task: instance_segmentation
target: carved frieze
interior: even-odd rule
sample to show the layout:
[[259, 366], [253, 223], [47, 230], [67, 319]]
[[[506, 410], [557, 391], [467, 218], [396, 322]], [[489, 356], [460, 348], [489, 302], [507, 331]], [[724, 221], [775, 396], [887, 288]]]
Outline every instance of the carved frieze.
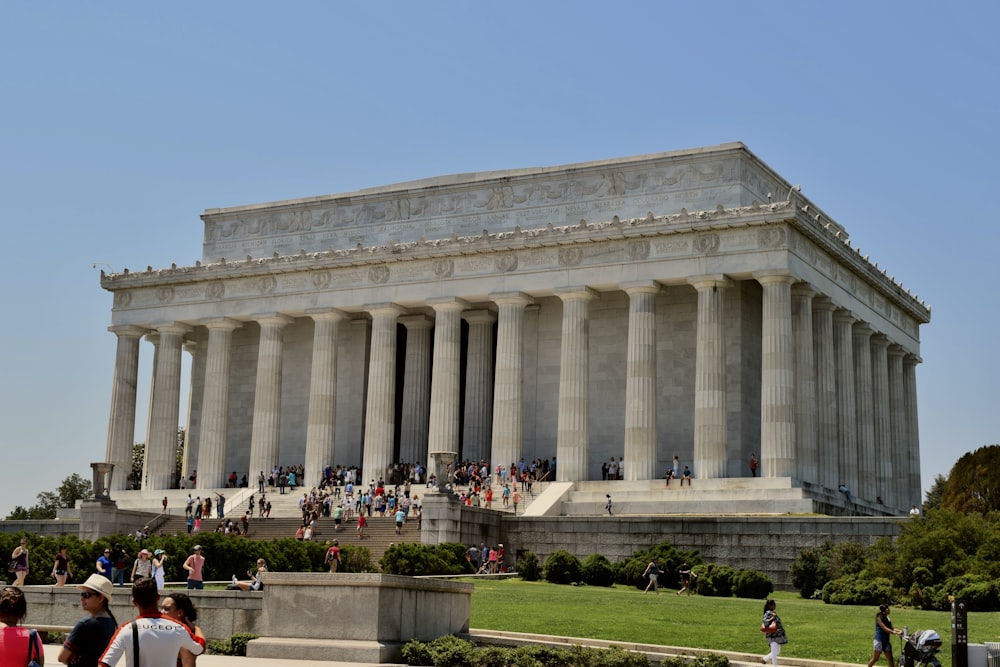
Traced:
[[384, 265], [371, 266], [368, 273], [368, 281], [374, 284], [384, 284], [389, 280], [390, 274], [390, 270], [388, 266]]
[[496, 270], [505, 273], [511, 272], [517, 269], [518, 265], [518, 258], [516, 253], [510, 252], [505, 252], [497, 255], [495, 262]]
[[174, 297], [174, 288], [169, 286], [162, 286], [157, 289], [157, 298], [160, 303], [168, 303], [172, 301]]
[[255, 286], [257, 291], [262, 294], [272, 294], [277, 286], [277, 281], [274, 276], [262, 276], [255, 281]]
[[331, 277], [329, 271], [316, 271], [311, 274], [310, 280], [313, 286], [318, 289], [325, 289], [330, 285]]
[[698, 234], [694, 239], [693, 247], [695, 252], [702, 254], [710, 254], [718, 251], [720, 243], [720, 239], [718, 233], [705, 233], [703, 234]]
[[559, 249], [558, 256], [558, 264], [565, 267], [576, 266], [580, 264], [583, 258], [583, 250], [578, 247], [564, 247]]
[[433, 261], [432, 272], [438, 278], [447, 278], [452, 276], [454, 272], [454, 261], [450, 259], [442, 259]]
[[627, 242], [626, 247], [626, 255], [630, 260], [639, 261], [647, 259], [650, 251], [650, 245], [648, 240], [644, 239], [638, 239]]
[[775, 249], [784, 247], [786, 242], [786, 232], [784, 227], [769, 227], [764, 229], [760, 229], [757, 233], [757, 242], [759, 247], [763, 249]]
[[225, 283], [222, 281], [211, 281], [206, 288], [206, 297], [212, 300], [221, 300], [225, 295]]

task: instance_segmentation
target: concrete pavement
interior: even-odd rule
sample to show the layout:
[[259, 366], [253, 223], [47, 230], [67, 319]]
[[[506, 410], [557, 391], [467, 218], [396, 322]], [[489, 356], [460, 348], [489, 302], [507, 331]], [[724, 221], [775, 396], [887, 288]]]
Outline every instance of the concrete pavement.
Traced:
[[[206, 655], [198, 658], [197, 663], [199, 667], [286, 667], [290, 665], [294, 667], [402, 667], [404, 666], [384, 663], [363, 663], [328, 661], [302, 660], [287, 660], [211, 655]], [[60, 664], [57, 659], [61, 646], [49, 644], [45, 646], [45, 665], [56, 665]], [[119, 666], [124, 667], [124, 661]]]

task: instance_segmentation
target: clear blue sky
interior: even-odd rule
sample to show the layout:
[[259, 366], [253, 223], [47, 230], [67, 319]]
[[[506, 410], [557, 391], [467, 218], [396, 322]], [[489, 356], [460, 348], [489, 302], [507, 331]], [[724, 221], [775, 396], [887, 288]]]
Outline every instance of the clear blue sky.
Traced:
[[[119, 270], [192, 264], [201, 257], [203, 209], [320, 195], [438, 175], [561, 164], [741, 141], [849, 230], [853, 242], [933, 308], [932, 323], [922, 329], [922, 364], [918, 371], [923, 481], [925, 488], [964, 452], [1000, 440], [997, 339], [998, 209], [984, 200], [997, 192], [1000, 4], [985, 2], [739, 2], [272, 3], [1, 3], [0, 12], [0, 223], [2, 227], [0, 359], [0, 451], [3, 455], [0, 517], [76, 472], [90, 477], [89, 463], [104, 457], [115, 344], [109, 325], [112, 296], [100, 289], [98, 261]], [[144, 352], [139, 390], [148, 390], [149, 361]]]

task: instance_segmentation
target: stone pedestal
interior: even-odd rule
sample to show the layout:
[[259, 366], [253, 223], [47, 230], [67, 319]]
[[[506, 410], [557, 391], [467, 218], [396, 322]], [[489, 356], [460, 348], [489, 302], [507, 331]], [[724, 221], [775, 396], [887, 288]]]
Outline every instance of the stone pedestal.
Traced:
[[[265, 582], [262, 619], [267, 636], [248, 643], [247, 656], [252, 658], [297, 659], [360, 662], [401, 662], [401, 647], [412, 639], [430, 641], [439, 637], [468, 631], [473, 585], [468, 583], [380, 574], [341, 574], [268, 572]], [[302, 621], [307, 618], [338, 619], [333, 623], [323, 623], [322, 638], [318, 638], [313, 625]], [[366, 612], [356, 614], [343, 612], [358, 609]]]

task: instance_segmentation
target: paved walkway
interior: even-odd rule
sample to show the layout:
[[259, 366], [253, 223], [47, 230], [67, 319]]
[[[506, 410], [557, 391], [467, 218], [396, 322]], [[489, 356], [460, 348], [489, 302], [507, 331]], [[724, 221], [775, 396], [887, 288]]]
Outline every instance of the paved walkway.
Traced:
[[[286, 667], [290, 665], [294, 667], [403, 667], [385, 663], [363, 663], [328, 661], [302, 660], [287, 660], [210, 655], [198, 657], [197, 661], [198, 667], [276, 667], [281, 666]], [[61, 647], [57, 645], [45, 645], [45, 665], [59, 665], [57, 658]], [[121, 662], [119, 667], [124, 667], [125, 662]]]

